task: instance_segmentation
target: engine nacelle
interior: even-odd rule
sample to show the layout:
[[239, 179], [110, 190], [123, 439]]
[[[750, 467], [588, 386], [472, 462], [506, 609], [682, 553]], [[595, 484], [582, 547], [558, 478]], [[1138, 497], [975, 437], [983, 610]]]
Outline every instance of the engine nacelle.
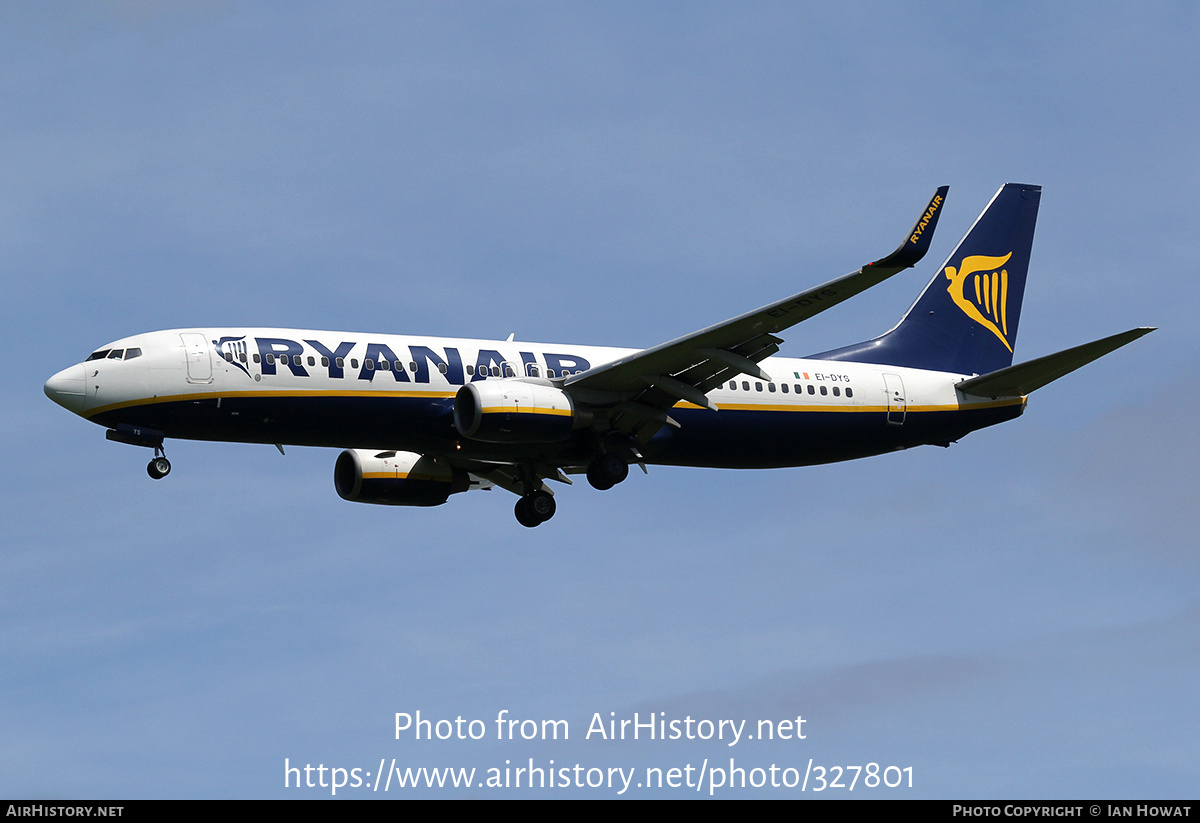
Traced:
[[444, 459], [407, 452], [377, 452], [366, 450], [346, 450], [340, 454], [335, 465], [334, 479], [337, 492], [341, 498], [348, 501], [385, 505], [412, 506], [435, 506], [445, 503], [450, 494], [467, 491], [472, 483], [466, 471], [452, 466]]
[[494, 443], [545, 443], [560, 442], [569, 438], [573, 429], [590, 424], [590, 412], [577, 409], [568, 395], [557, 387], [519, 380], [490, 380], [464, 385], [456, 394], [454, 408], [454, 423], [462, 436], [480, 441]]

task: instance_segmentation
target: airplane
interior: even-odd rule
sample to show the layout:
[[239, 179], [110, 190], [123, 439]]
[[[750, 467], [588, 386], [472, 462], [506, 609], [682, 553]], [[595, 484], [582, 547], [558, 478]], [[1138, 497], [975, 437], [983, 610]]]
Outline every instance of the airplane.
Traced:
[[438, 337], [261, 328], [180, 329], [145, 333], [111, 342], [46, 381], [44, 391], [52, 401], [106, 429], [107, 439], [155, 450], [146, 472], [156, 480], [171, 472], [163, 444], [167, 438], [270, 444], [344, 448], [334, 464], [334, 489], [347, 501], [398, 506], [437, 506], [458, 492], [499, 487], [517, 494], [516, 519], [531, 528], [552, 518], [557, 504], [547, 480], [571, 484], [571, 475], [583, 474], [595, 489], [606, 490], [625, 480], [631, 465], [672, 465], [748, 469], [805, 466], [852, 459], [929, 444], [947, 446], [973, 431], [1016, 418], [1024, 412], [1028, 394], [1155, 329], [1138, 328], [1015, 365], [1013, 356], [1041, 191], [1040, 185], [1008, 184], [1002, 186], [897, 325], [877, 338], [799, 358], [777, 357], [783, 331], [917, 264], [928, 251], [949, 187], [939, 187], [896, 251], [850, 274], [658, 346], [642, 350]]

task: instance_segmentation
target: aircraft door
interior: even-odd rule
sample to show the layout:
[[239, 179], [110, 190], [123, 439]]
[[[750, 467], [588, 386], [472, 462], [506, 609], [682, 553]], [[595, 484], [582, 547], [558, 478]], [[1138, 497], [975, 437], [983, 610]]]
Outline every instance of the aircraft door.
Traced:
[[205, 335], [190, 332], [179, 334], [184, 345], [187, 374], [187, 381], [191, 383], [211, 383], [213, 378], [211, 358], [211, 354]]
[[883, 375], [888, 404], [887, 425], [903, 425], [906, 414], [906, 397], [902, 379], [899, 375], [886, 373]]

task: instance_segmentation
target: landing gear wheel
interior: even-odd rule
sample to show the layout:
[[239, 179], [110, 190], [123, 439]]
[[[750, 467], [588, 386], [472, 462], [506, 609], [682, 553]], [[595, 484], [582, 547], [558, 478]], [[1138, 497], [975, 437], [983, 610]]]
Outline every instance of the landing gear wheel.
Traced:
[[620, 456], [610, 452], [605, 452], [597, 456], [588, 467], [587, 476], [589, 483], [598, 490], [608, 490], [628, 477], [629, 466]]
[[588, 466], [586, 474], [588, 481], [595, 489], [603, 491], [612, 488], [614, 484], [605, 477], [601, 472], [596, 461]]
[[153, 479], [157, 480], [162, 478], [169, 474], [171, 470], [171, 465], [165, 456], [159, 456], [151, 460], [147, 466], [147, 473]]
[[556, 511], [556, 504], [552, 495], [544, 491], [536, 491], [519, 498], [514, 509], [517, 520], [521, 525], [532, 528], [550, 519]]
[[521, 525], [531, 528], [535, 527], [541, 523], [529, 510], [527, 503], [527, 498], [523, 497], [517, 500], [515, 507], [515, 514], [516, 518]]
[[556, 511], [556, 503], [553, 496], [544, 491], [536, 491], [524, 498], [528, 501], [528, 508], [539, 520], [539, 522], [545, 522], [552, 518]]

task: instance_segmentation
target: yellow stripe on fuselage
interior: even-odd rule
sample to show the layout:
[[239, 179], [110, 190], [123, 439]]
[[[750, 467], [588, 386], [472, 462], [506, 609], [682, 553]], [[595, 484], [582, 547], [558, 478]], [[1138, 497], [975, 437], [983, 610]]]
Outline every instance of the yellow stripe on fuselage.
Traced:
[[[99, 414], [119, 409], [145, 405], [239, 398], [279, 398], [340, 397], [452, 399], [454, 394], [446, 391], [346, 390], [260, 390], [258, 391], [203, 392], [142, 398], [114, 403], [87, 410], [82, 416], [89, 418]], [[847, 404], [807, 405], [738, 403], [719, 403], [719, 408], [725, 410], [751, 411], [794, 412], [876, 413], [890, 411], [887, 405], [861, 405]], [[958, 411], [991, 408], [1024, 403], [1026, 398], [1020, 397], [966, 404], [919, 405], [910, 404], [903, 408], [908, 412]], [[554, 409], [512, 405], [486, 407], [484, 413], [513, 413], [567, 416], [572, 412], [568, 409]], [[684, 401], [678, 401], [673, 408], [699, 410], [703, 407]]]
[[113, 410], [143, 405], [252, 397], [258, 398], [271, 397], [381, 397], [404, 398], [452, 398], [455, 394], [442, 391], [392, 391], [370, 390], [261, 390], [257, 391], [203, 392], [175, 395], [165, 395], [119, 402], [87, 410], [82, 416], [88, 417]]
[[[721, 410], [796, 412], [882, 412], [903, 410], [914, 412], [958, 411], [1000, 407], [1025, 402], [1026, 397], [1020, 397], [976, 403], [959, 404], [921, 405], [911, 404], [895, 408], [884, 405], [802, 405], [717, 403]], [[703, 410], [703, 407], [684, 401], [677, 402], [674, 408]]]

